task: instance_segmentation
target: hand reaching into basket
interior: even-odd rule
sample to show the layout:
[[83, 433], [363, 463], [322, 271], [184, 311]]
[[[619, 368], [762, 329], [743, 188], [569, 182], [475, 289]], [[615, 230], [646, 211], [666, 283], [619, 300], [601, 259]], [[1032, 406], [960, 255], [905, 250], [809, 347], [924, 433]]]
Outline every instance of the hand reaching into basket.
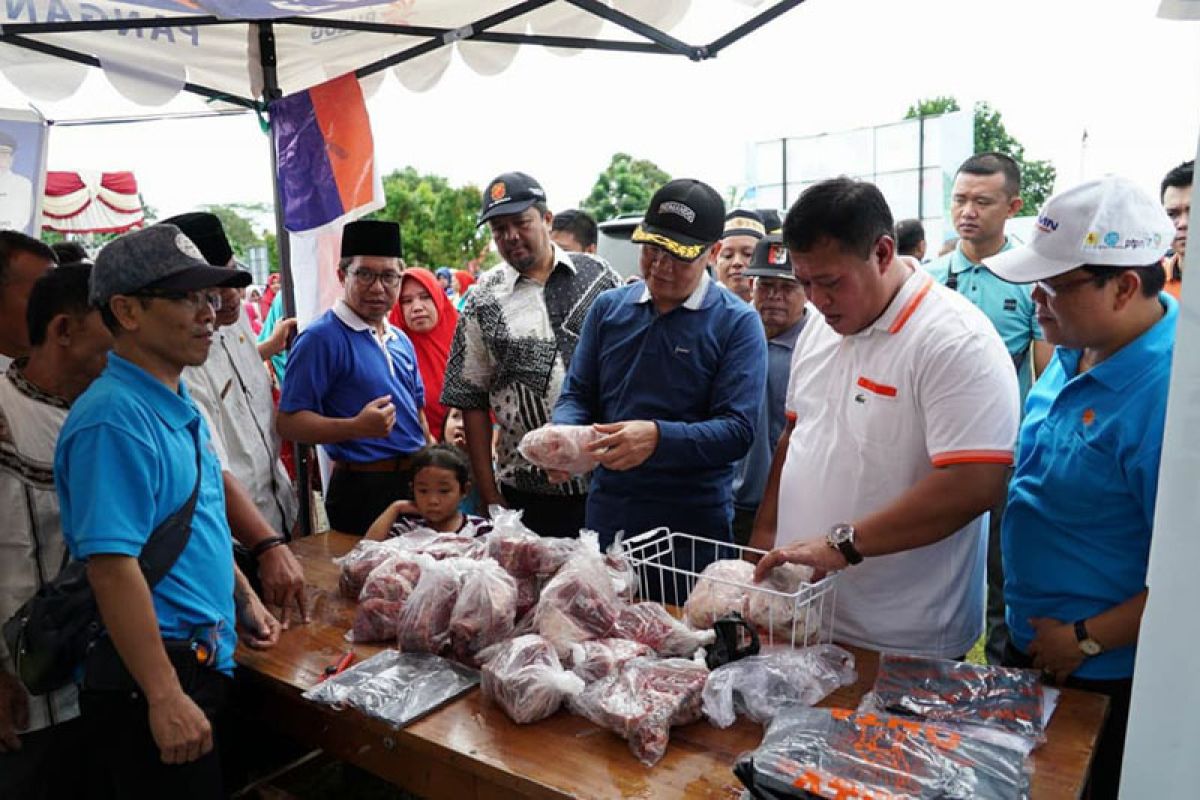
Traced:
[[812, 578], [814, 582], [823, 579], [827, 573], [845, 569], [849, 564], [840, 551], [830, 546], [823, 537], [793, 543], [780, 548], [773, 549], [758, 562], [755, 571], [755, 582], [762, 582], [776, 566], [785, 563], [801, 564], [811, 567], [814, 571]]

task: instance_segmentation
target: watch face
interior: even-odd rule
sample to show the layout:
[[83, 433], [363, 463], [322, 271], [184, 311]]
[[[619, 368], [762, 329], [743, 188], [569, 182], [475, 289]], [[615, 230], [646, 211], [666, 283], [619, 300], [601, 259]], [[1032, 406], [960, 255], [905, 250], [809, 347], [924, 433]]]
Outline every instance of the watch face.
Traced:
[[1079, 642], [1080, 649], [1086, 656], [1094, 656], [1100, 654], [1102, 649], [1098, 642], [1092, 639], [1085, 639]]
[[854, 533], [854, 528], [846, 524], [838, 524], [831, 528], [829, 534], [829, 540], [835, 545], [852, 541]]

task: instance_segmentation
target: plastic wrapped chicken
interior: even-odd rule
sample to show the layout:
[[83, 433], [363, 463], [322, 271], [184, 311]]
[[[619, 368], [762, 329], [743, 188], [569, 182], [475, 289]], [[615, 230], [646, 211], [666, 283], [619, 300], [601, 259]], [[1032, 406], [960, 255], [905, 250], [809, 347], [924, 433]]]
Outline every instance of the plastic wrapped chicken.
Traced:
[[798, 603], [795, 594], [803, 584], [810, 583], [813, 572], [808, 566], [787, 563], [776, 566], [758, 586], [772, 591], [750, 591], [746, 603], [746, 619], [754, 625], [772, 641], [800, 646], [815, 639], [820, 627], [820, 619], [812, 605], [804, 602]]
[[710, 564], [703, 570], [684, 607], [685, 618], [692, 627], [698, 629], [712, 628], [715, 621], [735, 612], [746, 616], [747, 587], [754, 584], [754, 564], [740, 560], [719, 560]]

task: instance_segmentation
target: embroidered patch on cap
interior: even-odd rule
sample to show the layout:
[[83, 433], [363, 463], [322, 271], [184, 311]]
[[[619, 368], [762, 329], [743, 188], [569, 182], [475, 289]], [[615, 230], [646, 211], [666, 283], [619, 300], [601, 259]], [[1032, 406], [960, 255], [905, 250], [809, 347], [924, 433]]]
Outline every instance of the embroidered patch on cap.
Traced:
[[175, 243], [178, 249], [185, 255], [201, 261], [205, 260], [202, 254], [195, 244], [183, 233], [178, 233], [175, 238]]
[[683, 218], [689, 223], [694, 222], [696, 214], [692, 208], [678, 201], [667, 201], [660, 204], [658, 209], [659, 213], [666, 214], [674, 214]]

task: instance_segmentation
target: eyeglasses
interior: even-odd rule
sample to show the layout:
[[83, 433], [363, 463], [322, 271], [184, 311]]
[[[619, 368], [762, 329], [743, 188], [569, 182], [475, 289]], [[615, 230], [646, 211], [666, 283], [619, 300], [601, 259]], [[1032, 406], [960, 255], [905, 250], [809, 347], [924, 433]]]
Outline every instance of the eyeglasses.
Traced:
[[189, 292], [161, 290], [143, 290], [137, 292], [136, 296], [148, 298], [168, 300], [184, 306], [194, 313], [199, 311], [206, 303], [215, 312], [222, 308], [222, 298], [218, 292], [200, 290]]
[[378, 272], [361, 268], [357, 268], [349, 273], [354, 276], [357, 285], [363, 288], [369, 288], [378, 280], [385, 288], [394, 288], [398, 286], [402, 278], [402, 273], [390, 271]]
[[1083, 277], [1053, 285], [1046, 281], [1036, 281], [1035, 286], [1040, 289], [1048, 296], [1053, 298], [1084, 284], [1097, 282], [1097, 276], [1088, 275], [1090, 276]]

